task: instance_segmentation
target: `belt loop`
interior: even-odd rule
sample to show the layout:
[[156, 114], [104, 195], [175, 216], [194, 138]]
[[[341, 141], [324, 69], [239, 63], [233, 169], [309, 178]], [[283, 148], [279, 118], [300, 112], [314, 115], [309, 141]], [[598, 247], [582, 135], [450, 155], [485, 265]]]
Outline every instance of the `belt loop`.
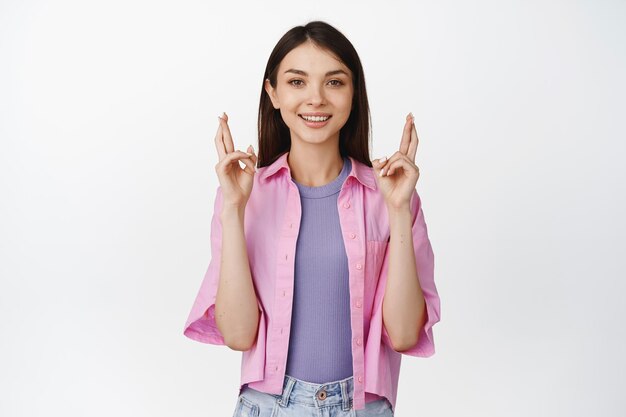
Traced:
[[287, 407], [289, 403], [289, 399], [293, 386], [295, 383], [295, 379], [294, 379], [287, 375], [285, 375], [286, 380], [286, 384], [283, 389], [282, 397], [278, 400], [278, 404], [283, 407]]
[[345, 411], [349, 411], [350, 407], [349, 395], [348, 382], [347, 380], [344, 380], [340, 382], [342, 398], [342, 410]]

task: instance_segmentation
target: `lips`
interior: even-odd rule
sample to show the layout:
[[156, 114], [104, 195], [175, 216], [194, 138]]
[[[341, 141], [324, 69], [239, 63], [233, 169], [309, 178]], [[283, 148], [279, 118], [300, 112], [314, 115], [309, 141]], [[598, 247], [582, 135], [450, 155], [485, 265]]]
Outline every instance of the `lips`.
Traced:
[[[324, 115], [328, 117], [326, 120], [315, 121], [311, 121], [304, 118], [303, 115], [299, 115], [299, 116], [303, 121], [306, 126], [313, 128], [320, 128], [325, 126], [329, 121], [332, 116], [328, 115]], [[320, 117], [322, 116], [317, 116]]]

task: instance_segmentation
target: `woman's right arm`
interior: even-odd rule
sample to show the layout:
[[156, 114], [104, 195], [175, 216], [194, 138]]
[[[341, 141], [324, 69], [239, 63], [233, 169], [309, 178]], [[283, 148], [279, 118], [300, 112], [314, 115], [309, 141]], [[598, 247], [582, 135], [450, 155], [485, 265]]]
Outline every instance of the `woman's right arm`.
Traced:
[[233, 350], [246, 351], [252, 347], [256, 339], [260, 314], [256, 295], [252, 280], [247, 251], [244, 230], [244, 217], [245, 207], [224, 205], [220, 217], [222, 228], [222, 246], [219, 282], [215, 305], [216, 321], [218, 327], [224, 338], [225, 343]]
[[[222, 203], [219, 215], [222, 228], [221, 255], [219, 280], [215, 304], [215, 318], [217, 326], [223, 337], [225, 344], [234, 350], [247, 351], [255, 344], [260, 315], [259, 306], [252, 279], [247, 251], [244, 228], [245, 208], [253, 187], [257, 158], [252, 147], [248, 146], [247, 153], [235, 150], [227, 121], [229, 117], [224, 113], [220, 120], [215, 140], [219, 161], [215, 168], [220, 183], [222, 194]], [[239, 165], [240, 161], [246, 166], [243, 170]]]

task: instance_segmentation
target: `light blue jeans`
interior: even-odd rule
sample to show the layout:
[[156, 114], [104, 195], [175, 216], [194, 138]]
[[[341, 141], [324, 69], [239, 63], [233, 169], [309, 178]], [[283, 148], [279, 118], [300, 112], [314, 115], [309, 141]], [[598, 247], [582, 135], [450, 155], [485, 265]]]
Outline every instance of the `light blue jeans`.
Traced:
[[323, 384], [310, 383], [285, 375], [282, 391], [281, 395], [265, 393], [251, 388], [246, 385], [243, 386], [239, 395], [233, 417], [375, 417], [393, 417], [391, 405], [388, 400], [384, 398], [365, 404], [365, 410], [353, 410], [353, 377]]

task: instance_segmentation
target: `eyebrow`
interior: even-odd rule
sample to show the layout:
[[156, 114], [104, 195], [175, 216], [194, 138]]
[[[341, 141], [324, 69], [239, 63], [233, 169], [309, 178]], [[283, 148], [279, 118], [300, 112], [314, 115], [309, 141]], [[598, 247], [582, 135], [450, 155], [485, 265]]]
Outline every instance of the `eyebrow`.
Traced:
[[[337, 74], [343, 74], [347, 76], [350, 76], [346, 72], [340, 69], [330, 71], [325, 74], [325, 76], [329, 76]], [[305, 76], [309, 75], [304, 71], [296, 69], [289, 69], [285, 71], [285, 73], [289, 73], [289, 72]]]

